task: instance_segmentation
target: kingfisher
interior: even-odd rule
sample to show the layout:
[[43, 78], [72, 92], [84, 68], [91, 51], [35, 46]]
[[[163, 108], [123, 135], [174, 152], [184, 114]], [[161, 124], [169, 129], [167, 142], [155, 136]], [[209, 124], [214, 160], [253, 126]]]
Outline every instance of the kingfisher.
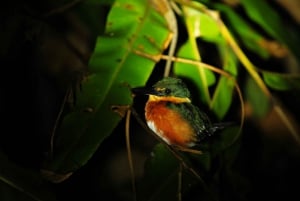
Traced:
[[172, 77], [165, 77], [149, 88], [145, 87], [141, 87], [133, 88], [132, 91], [135, 94], [144, 94], [149, 96], [145, 106], [145, 117], [148, 127], [158, 136], [169, 145], [188, 149], [197, 145], [205, 138], [214, 134], [218, 130], [224, 127], [220, 124], [212, 124], [207, 115], [196, 106], [192, 104], [190, 92], [185, 84], [181, 79]]

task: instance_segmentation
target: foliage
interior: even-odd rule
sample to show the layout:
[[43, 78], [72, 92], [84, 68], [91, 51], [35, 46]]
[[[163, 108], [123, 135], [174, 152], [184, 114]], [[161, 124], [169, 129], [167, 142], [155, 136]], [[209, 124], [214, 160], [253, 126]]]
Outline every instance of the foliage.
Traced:
[[[67, 1], [47, 2], [45, 8], [38, 4], [27, 4], [28, 10], [39, 17], [35, 18], [25, 13], [18, 16], [7, 15], [9, 22], [2, 33], [1, 38], [8, 36], [1, 49], [1, 58], [9, 57], [11, 49], [18, 49], [19, 45], [13, 38], [23, 26], [28, 26], [22, 38], [24, 44], [28, 43], [36, 45], [33, 55], [38, 55], [39, 59], [32, 58], [32, 63], [38, 63], [37, 72], [50, 80], [56, 91], [59, 102], [44, 139], [46, 145], [41, 145], [45, 154], [37, 168], [26, 167], [11, 156], [9, 149], [3, 149], [0, 153], [0, 200], [58, 200], [86, 198], [90, 194], [102, 199], [107, 195], [114, 194], [111, 199], [130, 200], [136, 196], [138, 200], [250, 200], [261, 192], [255, 185], [261, 183], [252, 177], [256, 173], [261, 176], [270, 167], [260, 159], [264, 157], [273, 163], [272, 152], [287, 148], [289, 143], [298, 148], [300, 142], [295, 104], [299, 98], [300, 75], [299, 66], [299, 29], [294, 23], [287, 24], [279, 11], [279, 5], [265, 1], [242, 0], [234, 5], [227, 1], [139, 0], [127, 1], [123, 0], [107, 1], [88, 0], [84, 1]], [[183, 79], [191, 90], [193, 97], [193, 102], [209, 115], [214, 122], [239, 122], [235, 125], [202, 142], [199, 148], [203, 153], [199, 155], [177, 150], [156, 139], [145, 125], [143, 114], [144, 98], [131, 96], [130, 87], [150, 85], [165, 75], [179, 77]], [[131, 159], [134, 163], [136, 177], [132, 184], [135, 189], [132, 193], [129, 183], [133, 181], [130, 176], [127, 163], [118, 158], [119, 151], [125, 149], [124, 126], [127, 130], [126, 135], [132, 135], [133, 154]], [[266, 133], [276, 133], [277, 127], [289, 135], [278, 135], [279, 139], [266, 137]], [[299, 151], [293, 152], [289, 149], [286, 153], [290, 159], [299, 159]], [[127, 117], [130, 106], [139, 113]], [[254, 165], [247, 166], [251, 162], [256, 163], [260, 171], [251, 172]], [[126, 179], [114, 183], [115, 174]], [[171, 61], [173, 65], [169, 72], [164, 64]], [[263, 149], [260, 143], [267, 145], [271, 150]], [[69, 24], [65, 27], [60, 22], [60, 18]], [[21, 11], [23, 6], [10, 7]], [[276, 119], [268, 123], [269, 116]], [[294, 165], [293, 161], [288, 161], [288, 165]], [[292, 99], [286, 94], [294, 94]], [[126, 172], [125, 176], [118, 172]]]

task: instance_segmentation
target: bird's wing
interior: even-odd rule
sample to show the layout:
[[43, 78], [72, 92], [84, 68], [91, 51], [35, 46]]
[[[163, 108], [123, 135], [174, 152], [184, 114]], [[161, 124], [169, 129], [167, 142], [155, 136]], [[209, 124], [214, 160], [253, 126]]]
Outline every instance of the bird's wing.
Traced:
[[170, 103], [169, 106], [170, 107], [175, 110], [178, 110], [179, 112], [182, 116], [182, 118], [186, 119], [189, 122], [191, 122], [191, 124], [194, 129], [197, 136], [197, 139], [200, 141], [204, 139], [204, 138], [213, 134], [211, 131], [211, 127], [212, 127], [211, 123], [207, 115], [198, 108], [190, 103], [186, 103], [176, 104]]

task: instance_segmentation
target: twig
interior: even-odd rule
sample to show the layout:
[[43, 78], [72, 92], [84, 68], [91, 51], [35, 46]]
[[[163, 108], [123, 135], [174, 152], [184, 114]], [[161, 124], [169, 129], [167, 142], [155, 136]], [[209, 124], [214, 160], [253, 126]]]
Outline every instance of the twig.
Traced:
[[67, 100], [72, 92], [72, 88], [70, 86], [65, 95], [62, 103], [54, 125], [51, 133], [50, 144], [50, 158], [52, 158], [54, 153], [54, 140], [56, 131], [61, 117], [64, 110], [65, 104], [67, 101]]
[[132, 110], [128, 109], [126, 114], [126, 118], [125, 131], [126, 143], [128, 158], [129, 165], [131, 177], [132, 186], [133, 196], [133, 200], [135, 201], [137, 200], [136, 195], [135, 175], [134, 171], [132, 155], [130, 141], [130, 121], [131, 111]]

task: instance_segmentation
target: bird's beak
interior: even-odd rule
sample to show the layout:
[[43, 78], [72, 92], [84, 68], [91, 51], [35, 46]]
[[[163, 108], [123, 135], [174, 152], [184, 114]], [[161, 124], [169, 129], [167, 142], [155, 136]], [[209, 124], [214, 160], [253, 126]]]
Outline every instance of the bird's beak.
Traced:
[[151, 87], [150, 88], [146, 87], [135, 87], [137, 88], [132, 88], [131, 90], [133, 94], [138, 95], [157, 95], [157, 91], [153, 90], [155, 89]]

